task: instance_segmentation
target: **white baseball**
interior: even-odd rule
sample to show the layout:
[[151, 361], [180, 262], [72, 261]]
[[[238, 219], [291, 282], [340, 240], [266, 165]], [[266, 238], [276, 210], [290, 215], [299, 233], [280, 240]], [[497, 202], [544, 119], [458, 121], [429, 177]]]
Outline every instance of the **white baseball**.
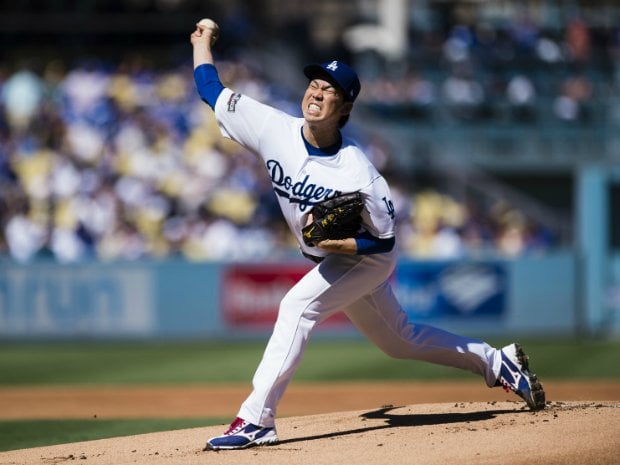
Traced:
[[212, 30], [212, 34], [211, 43], [213, 45], [219, 36], [219, 27], [216, 22], [208, 18], [202, 18], [197, 24], [205, 29], [210, 29]]

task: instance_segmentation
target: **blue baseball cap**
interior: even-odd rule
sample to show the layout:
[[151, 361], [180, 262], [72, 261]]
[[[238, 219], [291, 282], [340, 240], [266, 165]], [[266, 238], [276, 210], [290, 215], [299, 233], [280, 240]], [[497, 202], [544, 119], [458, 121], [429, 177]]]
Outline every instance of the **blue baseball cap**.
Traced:
[[334, 61], [318, 64], [311, 64], [304, 67], [304, 73], [307, 78], [312, 79], [317, 77], [332, 81], [340, 87], [344, 94], [346, 100], [352, 102], [356, 99], [361, 89], [361, 85], [357, 74], [350, 66], [343, 62], [335, 60]]

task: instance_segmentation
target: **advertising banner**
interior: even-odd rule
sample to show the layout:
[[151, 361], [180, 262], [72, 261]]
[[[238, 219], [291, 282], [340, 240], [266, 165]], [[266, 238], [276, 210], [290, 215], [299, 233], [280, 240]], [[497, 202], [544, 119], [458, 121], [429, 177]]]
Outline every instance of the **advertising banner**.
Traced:
[[[277, 318], [279, 303], [291, 287], [297, 283], [308, 271], [312, 265], [291, 262], [274, 265], [268, 264], [262, 265], [235, 265], [227, 267], [223, 274], [222, 288], [227, 289], [222, 298], [222, 309], [223, 319], [228, 326], [249, 328], [264, 327], [272, 327]], [[331, 327], [351, 324], [344, 314], [339, 312], [321, 324], [321, 327]]]
[[155, 320], [153, 300], [153, 285], [150, 273], [145, 269], [114, 268], [78, 266], [72, 267], [34, 265], [30, 267], [13, 267], [0, 271], [0, 336], [92, 336], [121, 335], [148, 335], [154, 330]]
[[485, 262], [409, 262], [399, 264], [394, 275], [394, 290], [403, 308], [413, 320], [450, 318], [455, 319], [474, 319], [482, 317], [499, 318], [505, 314], [507, 305], [507, 279], [505, 265], [501, 263]]
[[[482, 317], [500, 317], [506, 312], [506, 269], [500, 263], [418, 262], [399, 263], [392, 280], [392, 286], [403, 308], [414, 322], [423, 319], [474, 319]], [[222, 297], [222, 315], [227, 326], [251, 328], [269, 327], [276, 321], [279, 303], [286, 293], [309, 269], [310, 265], [291, 263], [274, 265], [236, 265], [227, 267], [223, 274], [222, 288], [227, 290]], [[349, 324], [345, 314], [337, 313], [321, 326], [329, 326]]]

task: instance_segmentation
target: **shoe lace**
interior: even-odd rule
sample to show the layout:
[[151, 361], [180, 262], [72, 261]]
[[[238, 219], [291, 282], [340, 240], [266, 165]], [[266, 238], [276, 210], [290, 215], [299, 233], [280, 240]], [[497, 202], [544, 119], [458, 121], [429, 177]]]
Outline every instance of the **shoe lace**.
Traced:
[[237, 432], [244, 427], [246, 422], [241, 418], [237, 417], [230, 425], [228, 429], [224, 434], [229, 435], [233, 434]]

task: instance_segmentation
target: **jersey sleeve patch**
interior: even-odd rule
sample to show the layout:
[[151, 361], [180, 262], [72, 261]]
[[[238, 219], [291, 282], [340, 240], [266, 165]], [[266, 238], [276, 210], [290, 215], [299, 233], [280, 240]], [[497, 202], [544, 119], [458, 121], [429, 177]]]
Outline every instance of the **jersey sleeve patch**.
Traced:
[[237, 103], [241, 98], [243, 94], [237, 93], [232, 93], [229, 98], [227, 104], [227, 111], [232, 113], [236, 111], [236, 107]]

